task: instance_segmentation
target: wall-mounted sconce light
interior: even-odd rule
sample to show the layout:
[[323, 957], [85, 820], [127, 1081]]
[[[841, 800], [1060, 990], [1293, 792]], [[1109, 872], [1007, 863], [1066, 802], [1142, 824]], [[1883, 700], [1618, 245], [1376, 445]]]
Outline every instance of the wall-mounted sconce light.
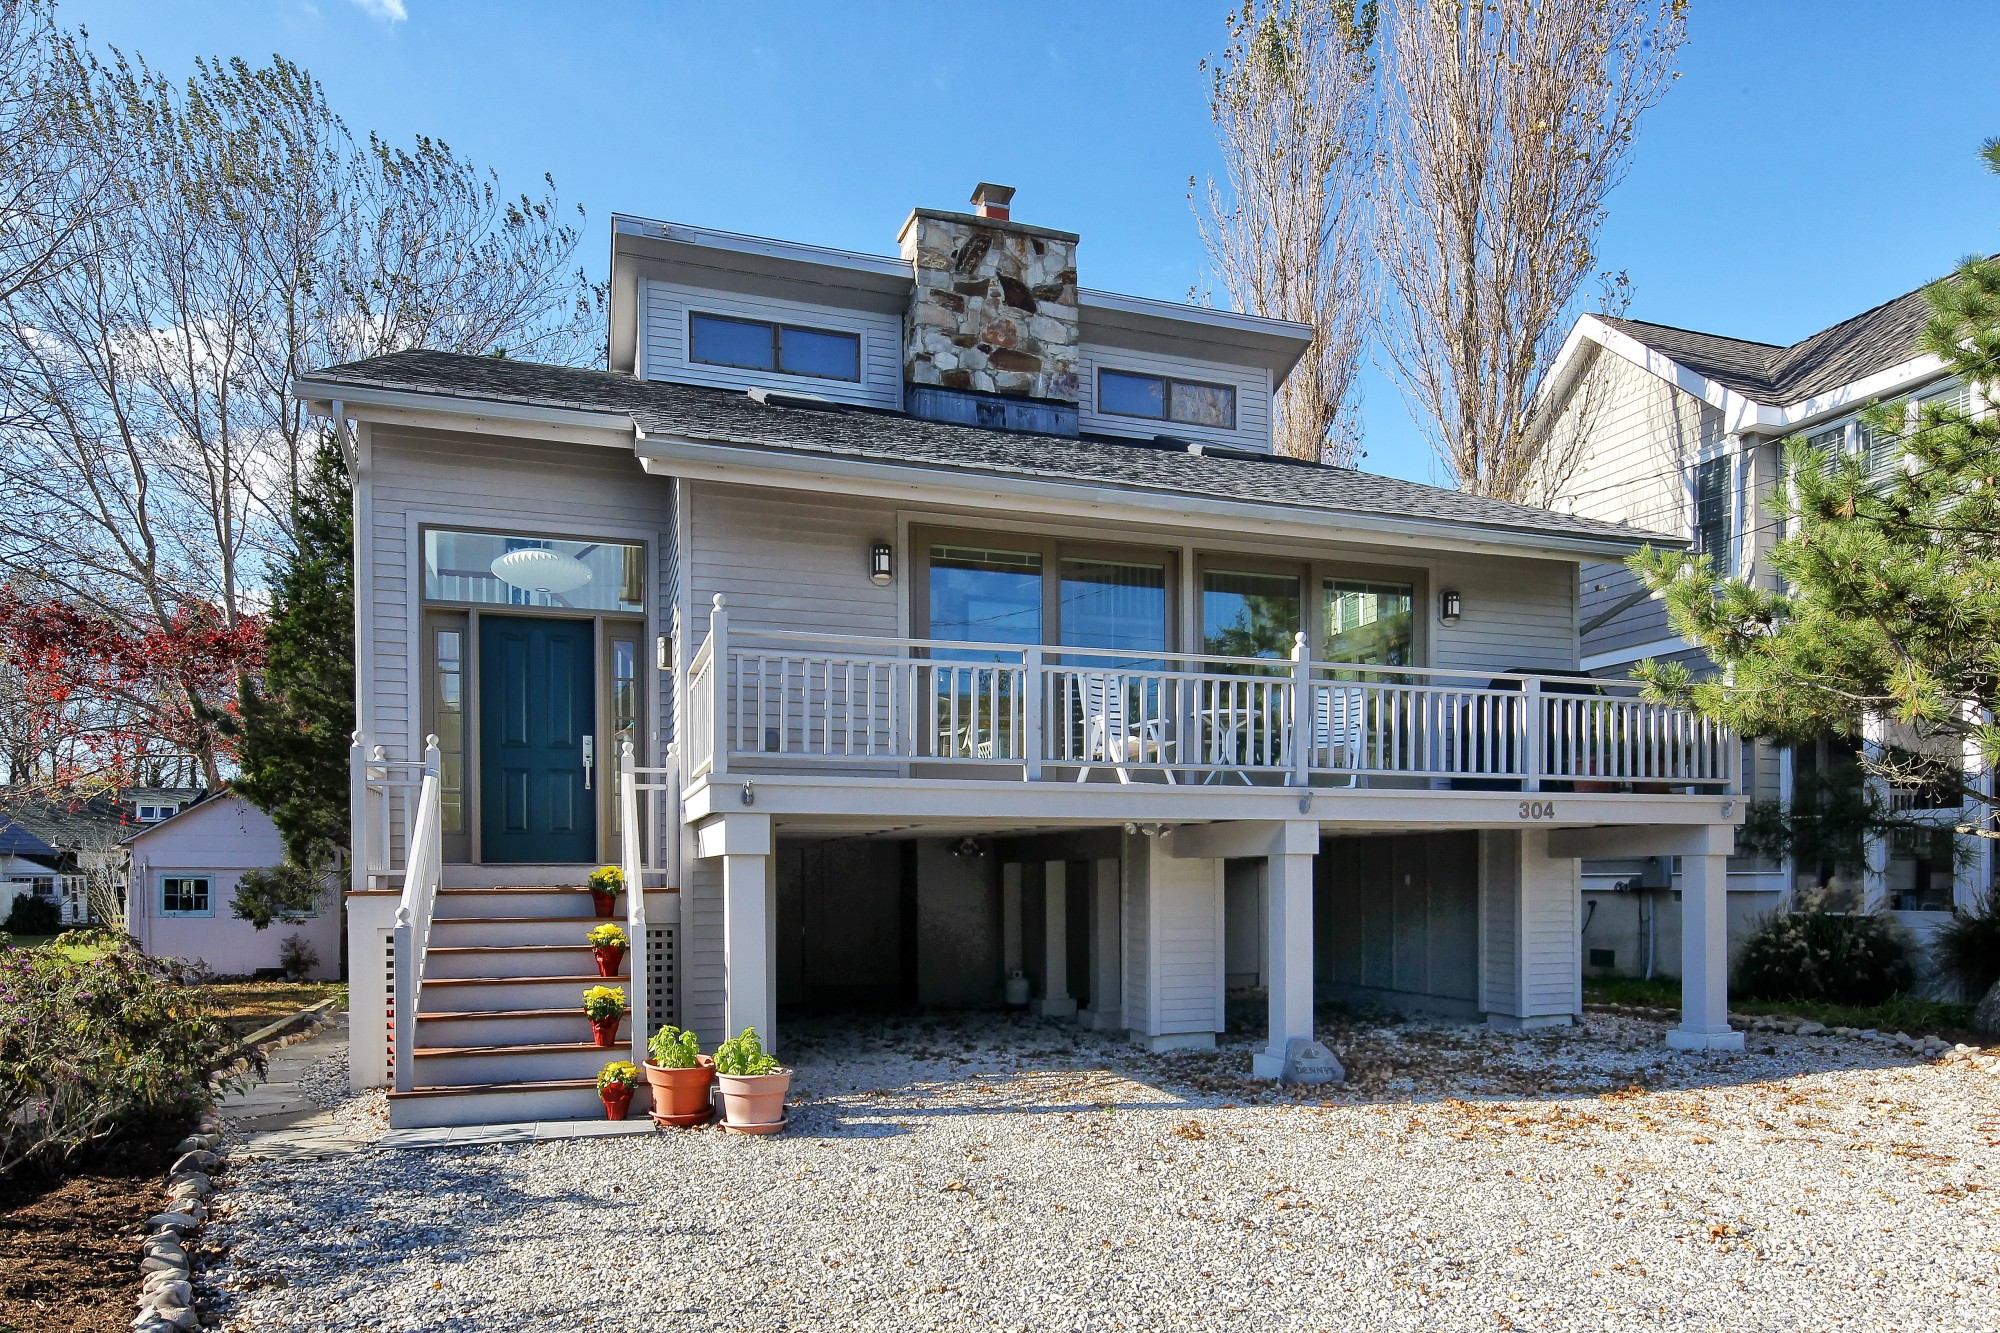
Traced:
[[893, 579], [893, 550], [887, 541], [879, 541], [873, 544], [870, 553], [870, 577], [875, 584], [886, 587]]
[[1439, 618], [1442, 623], [1449, 625], [1459, 622], [1462, 611], [1462, 601], [1460, 592], [1456, 590], [1446, 590], [1440, 593], [1439, 602]]

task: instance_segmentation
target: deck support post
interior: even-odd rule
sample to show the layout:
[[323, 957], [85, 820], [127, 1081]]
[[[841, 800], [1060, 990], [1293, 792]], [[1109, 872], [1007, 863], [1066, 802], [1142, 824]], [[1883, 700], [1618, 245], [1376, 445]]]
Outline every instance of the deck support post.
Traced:
[[697, 849], [703, 857], [720, 857], [722, 872], [724, 997], [724, 1037], [732, 1037], [753, 1026], [768, 1049], [776, 1045], [775, 1020], [776, 990], [775, 958], [776, 952], [775, 878], [772, 872], [773, 838], [769, 816], [729, 814], [709, 820], [697, 830]]
[[1112, 1031], [1125, 1028], [1123, 1013], [1121, 878], [1121, 861], [1115, 858], [1102, 858], [1090, 861], [1090, 950], [1089, 1007], [1082, 1016], [1086, 1024], [1094, 1029]]
[[1044, 863], [1044, 972], [1043, 993], [1035, 1005], [1035, 1012], [1044, 1017], [1071, 1017], [1077, 1013], [1077, 1005], [1068, 988], [1067, 895], [1067, 863], [1053, 859]]
[[1267, 979], [1268, 1043], [1264, 1051], [1253, 1055], [1253, 1077], [1284, 1078], [1292, 1041], [1314, 1039], [1313, 991], [1314, 943], [1313, 879], [1319, 830], [1317, 824], [1287, 824], [1280, 849], [1267, 856], [1268, 905], [1266, 915], [1268, 946]]
[[1667, 1044], [1676, 1050], [1744, 1051], [1744, 1034], [1729, 1027], [1727, 1003], [1727, 855], [1709, 851], [1681, 856], [1682, 898], [1682, 1015], [1680, 1024], [1666, 1034]]

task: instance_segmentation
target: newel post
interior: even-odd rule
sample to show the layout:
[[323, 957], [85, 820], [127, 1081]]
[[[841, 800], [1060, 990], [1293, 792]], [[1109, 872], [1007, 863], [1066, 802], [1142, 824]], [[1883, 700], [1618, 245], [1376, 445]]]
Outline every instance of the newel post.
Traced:
[[727, 636], [728, 616], [724, 594], [718, 592], [713, 597], [709, 641], [709, 669], [711, 733], [711, 774], [718, 776], [727, 774], [727, 761], [732, 737], [728, 710], [730, 661]]
[[1524, 791], [1540, 791], [1545, 763], [1545, 719], [1540, 679], [1528, 676], [1523, 685], [1524, 712], [1523, 729], [1523, 747], [1525, 751], [1523, 770]]
[[1305, 632], [1296, 633], [1292, 653], [1293, 671], [1292, 690], [1293, 736], [1292, 771], [1287, 780], [1301, 787], [1310, 785], [1310, 772], [1312, 763], [1316, 721], [1312, 693], [1311, 665]]
[[367, 785], [367, 756], [362, 732], [358, 730], [352, 734], [350, 750], [350, 801], [349, 890], [358, 893], [368, 888], [366, 856], [368, 811], [366, 807]]
[[1041, 780], [1044, 749], [1044, 655], [1040, 645], [1027, 647], [1024, 656], [1023, 707], [1024, 711], [1023, 761], [1025, 779], [1031, 782]]
[[421, 964], [415, 939], [416, 934], [407, 905], [398, 907], [393, 928], [394, 990], [391, 1012], [394, 1088], [400, 1092], [408, 1092], [413, 1088], [414, 1006]]

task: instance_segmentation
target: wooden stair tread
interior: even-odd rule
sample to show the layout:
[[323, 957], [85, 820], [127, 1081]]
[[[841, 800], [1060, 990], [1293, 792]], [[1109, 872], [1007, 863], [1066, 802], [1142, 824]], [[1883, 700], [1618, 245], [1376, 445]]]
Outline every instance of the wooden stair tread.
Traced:
[[479, 924], [576, 924], [609, 922], [623, 924], [624, 917], [582, 917], [571, 915], [514, 915], [510, 916], [433, 916], [433, 929], [442, 925]]
[[429, 946], [426, 955], [513, 954], [545, 954], [550, 952], [591, 951], [594, 947], [587, 943], [542, 943], [538, 944]]
[[629, 1056], [630, 1050], [629, 1043], [623, 1046], [601, 1047], [590, 1041], [560, 1043], [541, 1043], [495, 1046], [460, 1046], [416, 1048], [412, 1053], [415, 1058], [457, 1057], [462, 1056], [566, 1054], [582, 1051], [604, 1051], [608, 1059], [620, 1058], [620, 1050]]
[[543, 1008], [512, 1010], [482, 1011], [449, 1011], [420, 1013], [416, 1020], [419, 1024], [430, 1021], [499, 1020], [581, 1017], [582, 1011], [577, 1007], [566, 1007], [559, 1009]]
[[481, 1084], [416, 1086], [407, 1091], [389, 1091], [386, 1096], [392, 1100], [410, 1098], [475, 1095], [493, 1093], [587, 1090], [596, 1091], [595, 1078], [537, 1081], [500, 1082]]
[[584, 895], [590, 891], [580, 885], [505, 885], [507, 886], [438, 888], [437, 896], [460, 895], [516, 894], [545, 894], [556, 893]]
[[479, 985], [569, 983], [597, 983], [629, 980], [628, 973], [609, 978], [594, 973], [546, 976], [519, 976], [452, 978], [423, 978], [422, 988]]

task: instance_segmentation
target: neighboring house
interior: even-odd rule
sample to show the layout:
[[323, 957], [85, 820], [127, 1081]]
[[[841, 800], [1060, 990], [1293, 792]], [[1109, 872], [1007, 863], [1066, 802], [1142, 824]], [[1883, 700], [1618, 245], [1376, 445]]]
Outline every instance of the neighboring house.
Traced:
[[[1006, 191], [982, 185], [972, 213], [916, 209], [892, 258], [615, 217], [608, 372], [414, 350], [310, 373], [293, 392], [339, 428], [356, 479], [358, 620], [354, 891], [349, 896], [357, 1084], [389, 1082], [398, 1125], [590, 1115], [602, 1052], [579, 1042], [590, 903], [576, 888], [600, 861], [646, 877], [640, 946], [627, 961], [635, 1043], [665, 1020], [691, 1027], [706, 1045], [753, 1025], [781, 1051], [791, 1015], [892, 1006], [999, 1005], [1021, 973], [1037, 1008], [1163, 1048], [1214, 1044], [1232, 984], [1267, 989], [1270, 1033], [1256, 1072], [1278, 1073], [1320, 993], [1530, 1026], [1569, 1022], [1581, 1011], [1579, 858], [1627, 846], [1683, 856], [1695, 912], [1680, 1047], [1740, 1049], [1723, 1007], [1721, 885], [1737, 814], [1733, 740], [1697, 718], [1578, 683], [1577, 570], [1674, 537], [1272, 455], [1271, 397], [1310, 342], [1309, 326], [1079, 287], [1076, 235], [1010, 220]], [[644, 805], [620, 812], [620, 743], [634, 743]]]
[[[202, 797], [200, 788], [129, 787], [82, 797], [0, 794], [0, 840], [11, 828], [53, 851], [53, 855], [30, 853], [17, 863], [0, 860], [0, 878], [29, 883], [36, 894], [57, 900], [63, 925], [80, 925], [103, 915], [105, 906], [117, 905], [122, 912], [128, 858], [123, 842], [135, 828], [164, 819]], [[98, 890], [93, 911], [92, 888]]]
[[0, 923], [4, 923], [12, 911], [14, 900], [19, 897], [55, 897], [62, 855], [58, 849], [17, 823], [0, 821]]
[[[1542, 405], [1560, 431], [1588, 421], [1586, 455], [1557, 506], [1569, 513], [1666, 532], [1709, 554], [1723, 574], [1740, 574], [1761, 587], [1779, 586], [1769, 559], [1781, 533], [1767, 503], [1783, 483], [1783, 451], [1797, 439], [1864, 457], [1879, 474], [1899, 466], [1896, 442], [1871, 430], [1858, 414], [1877, 400], [1907, 396], [1914, 405], [1941, 399], [1971, 411], [1972, 388], [1948, 377], [1938, 359], [1917, 349], [1930, 309], [1919, 289], [1784, 348], [1627, 319], [1585, 316], [1573, 330], [1551, 373]], [[1731, 860], [1731, 919], [1736, 932], [1799, 889], [1826, 889], [1859, 907], [1889, 909], [1921, 938], [1946, 918], [1953, 905], [1972, 906], [1992, 880], [1989, 844], [1940, 832], [1875, 840], [1865, 872], [1826, 878], [1821, 867]], [[1585, 939], [1587, 965], [1628, 974], [1646, 968], [1650, 933], [1661, 971], [1673, 971], [1679, 918], [1669, 867], [1634, 857], [1587, 864], [1584, 884], [1593, 915]], [[1677, 660], [1705, 668], [1706, 657], [1673, 634], [1662, 606], [1618, 563], [1585, 561], [1580, 569], [1581, 664], [1595, 675], [1624, 678], [1641, 659]], [[1744, 746], [1748, 797], [1788, 800], [1801, 776], [1852, 755], [1831, 739], [1796, 747]], [[1920, 790], [1884, 793], [1899, 808], [1926, 811], [1933, 800]], [[1863, 743], [1894, 744], [1895, 734], [1878, 726]], [[1939, 823], [1958, 818], [1956, 806], [1930, 812]]]
[[296, 921], [276, 921], [262, 930], [234, 915], [232, 905], [238, 881], [244, 871], [274, 867], [284, 858], [282, 839], [269, 817], [240, 796], [226, 790], [130, 834], [124, 844], [131, 857], [126, 929], [147, 953], [202, 962], [219, 975], [237, 976], [278, 969], [284, 940], [297, 933], [318, 957], [310, 976], [329, 980], [339, 975], [341, 941], [339, 904], [331, 899], [309, 917]]

